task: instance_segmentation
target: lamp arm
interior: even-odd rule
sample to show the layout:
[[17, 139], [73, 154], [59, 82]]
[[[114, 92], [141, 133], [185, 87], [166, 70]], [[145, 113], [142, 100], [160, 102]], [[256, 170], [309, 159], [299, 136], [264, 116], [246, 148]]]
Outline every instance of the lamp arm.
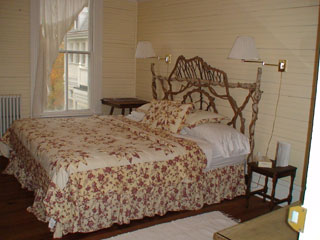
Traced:
[[158, 61], [163, 60], [168, 64], [172, 62], [171, 61], [172, 56], [173, 55], [169, 54], [164, 57], [157, 56], [151, 57], [149, 58], [156, 58]]
[[286, 67], [287, 61], [285, 60], [279, 60], [279, 63], [277, 64], [265, 63], [267, 62], [256, 60], [248, 60], [242, 59], [243, 62], [257, 63], [261, 63], [262, 65], [269, 66], [274, 66], [278, 67], [278, 71], [281, 72], [282, 72], [286, 71]]
[[262, 64], [268, 66], [278, 66], [278, 64], [272, 64], [263, 62]]
[[255, 60], [248, 60], [242, 59], [243, 62], [258, 63], [260, 63], [264, 65], [264, 62], [263, 61]]

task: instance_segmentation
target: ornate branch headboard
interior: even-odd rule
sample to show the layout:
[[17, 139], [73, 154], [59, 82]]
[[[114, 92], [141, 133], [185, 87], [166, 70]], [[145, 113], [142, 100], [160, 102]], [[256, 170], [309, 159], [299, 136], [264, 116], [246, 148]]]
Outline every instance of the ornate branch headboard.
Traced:
[[[188, 102], [192, 102], [200, 109], [213, 111], [218, 113], [218, 104], [226, 105], [220, 101], [227, 102], [233, 111], [233, 116], [229, 116], [231, 120], [227, 123], [240, 131], [245, 134], [246, 128], [246, 119], [243, 112], [251, 99], [251, 111], [252, 111], [250, 123], [247, 127], [248, 131], [248, 135], [250, 142], [251, 152], [248, 157], [249, 162], [252, 160], [254, 145], [254, 137], [255, 125], [258, 118], [258, 104], [261, 98], [262, 92], [260, 86], [262, 69], [258, 67], [257, 79], [255, 83], [229, 83], [227, 75], [224, 71], [212, 67], [201, 58], [197, 56], [188, 60], [183, 55], [179, 56], [173, 69], [168, 78], [160, 75], [156, 75], [154, 69], [154, 64], [151, 65], [152, 79], [152, 91], [154, 99], [160, 99], [179, 100], [184, 103]], [[236, 101], [234, 96], [230, 95], [230, 89], [240, 89], [246, 93], [244, 99]], [[158, 96], [157, 91], [157, 85], [159, 81], [163, 96]], [[238, 122], [240, 126], [236, 126]]]

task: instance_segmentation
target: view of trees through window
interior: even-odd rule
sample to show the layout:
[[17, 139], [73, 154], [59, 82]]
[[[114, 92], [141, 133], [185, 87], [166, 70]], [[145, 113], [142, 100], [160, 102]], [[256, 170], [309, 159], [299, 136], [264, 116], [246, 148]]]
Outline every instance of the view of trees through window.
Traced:
[[60, 46], [59, 54], [54, 63], [52, 69], [50, 76], [50, 82], [48, 88], [47, 111], [63, 111], [74, 110], [89, 109], [89, 96], [88, 92], [89, 88], [89, 79], [88, 72], [90, 56], [88, 34], [89, 30], [89, 10], [86, 6], [79, 15], [70, 30], [69, 30]]
[[52, 71], [50, 77], [50, 86], [51, 86], [48, 97], [47, 106], [48, 104], [47, 109], [50, 110], [64, 110], [64, 101], [65, 103], [64, 96], [64, 90], [65, 92], [64, 83], [64, 54], [59, 53], [59, 54], [53, 66]]

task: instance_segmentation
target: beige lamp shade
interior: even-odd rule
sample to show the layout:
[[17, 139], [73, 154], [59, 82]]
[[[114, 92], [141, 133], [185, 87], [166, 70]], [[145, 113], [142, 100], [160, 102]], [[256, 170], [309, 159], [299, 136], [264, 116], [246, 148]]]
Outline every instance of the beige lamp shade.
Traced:
[[156, 55], [152, 46], [151, 42], [147, 41], [139, 41], [137, 45], [135, 56], [135, 58], [148, 58], [155, 57]]
[[238, 37], [237, 37], [234, 43], [228, 58], [234, 59], [249, 60], [257, 60], [259, 59], [259, 55], [255, 46], [255, 43], [253, 38], [248, 36], [240, 36]]

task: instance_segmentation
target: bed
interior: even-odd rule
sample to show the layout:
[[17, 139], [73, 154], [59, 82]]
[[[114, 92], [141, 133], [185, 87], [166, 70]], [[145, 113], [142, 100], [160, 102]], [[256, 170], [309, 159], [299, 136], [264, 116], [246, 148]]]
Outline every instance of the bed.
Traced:
[[[199, 57], [190, 59], [180, 56], [168, 78], [155, 73], [153, 64], [151, 68], [153, 100], [150, 104], [143, 106], [128, 116], [97, 116], [70, 118], [21, 119], [15, 122], [1, 141], [11, 148], [8, 157], [10, 161], [5, 173], [14, 175], [24, 187], [35, 192], [34, 204], [27, 209], [40, 220], [46, 222], [56, 238], [75, 232], [89, 232], [109, 227], [114, 223], [126, 224], [135, 219], [140, 219], [146, 216], [163, 215], [169, 211], [192, 210], [200, 209], [205, 204], [213, 204], [245, 194], [244, 170], [246, 157], [250, 160], [254, 144], [254, 128], [258, 112], [258, 104], [261, 96], [259, 76], [256, 83], [229, 83], [226, 73], [210, 66]], [[229, 104], [233, 113], [231, 117], [219, 115], [216, 102], [219, 98]], [[231, 88], [241, 89], [248, 93], [239, 106], [230, 93]], [[250, 121], [246, 128], [243, 110], [252, 103]], [[219, 143], [206, 127], [213, 127], [223, 144]], [[202, 136], [207, 134], [208, 141]], [[244, 129], [248, 129], [247, 138]], [[224, 93], [215, 89], [219, 87]], [[225, 143], [230, 140], [230, 144]]]

